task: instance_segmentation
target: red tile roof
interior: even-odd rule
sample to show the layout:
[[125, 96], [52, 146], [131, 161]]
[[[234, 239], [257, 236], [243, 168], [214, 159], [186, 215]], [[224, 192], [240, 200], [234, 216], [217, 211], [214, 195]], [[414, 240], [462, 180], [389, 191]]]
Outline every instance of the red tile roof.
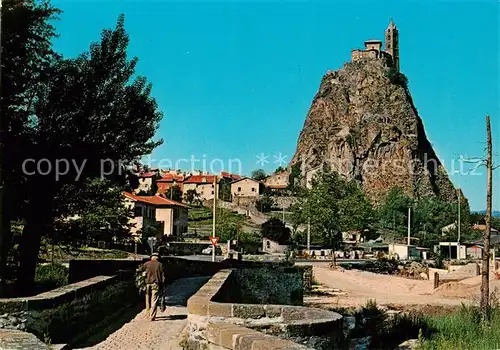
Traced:
[[221, 172], [221, 176], [225, 178], [230, 178], [234, 180], [240, 179], [241, 177], [241, 176], [234, 174], [232, 174], [228, 172]]
[[144, 178], [152, 177], [155, 176], [156, 173], [154, 172], [145, 172], [147, 173], [143, 173], [139, 174], [139, 177]]
[[153, 196], [138, 196], [134, 194], [128, 192], [124, 192], [124, 195], [128, 198], [132, 200], [137, 201], [144, 203], [151, 204], [156, 206], [163, 205], [171, 205], [175, 206], [188, 207], [188, 206], [176, 201], [171, 200], [157, 195]]
[[173, 182], [175, 178], [176, 183], [177, 182], [181, 182], [184, 180], [184, 176], [182, 175], [178, 175], [169, 173], [165, 173], [161, 179], [157, 180], [157, 182]]
[[193, 176], [189, 176], [184, 182], [185, 184], [188, 183], [207, 184], [212, 183], [213, 185], [215, 175], [191, 175]]

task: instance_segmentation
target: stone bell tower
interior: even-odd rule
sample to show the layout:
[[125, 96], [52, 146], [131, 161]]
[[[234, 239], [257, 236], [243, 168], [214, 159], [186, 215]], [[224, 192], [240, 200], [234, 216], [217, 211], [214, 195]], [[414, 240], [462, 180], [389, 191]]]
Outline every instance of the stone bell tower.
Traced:
[[398, 30], [392, 19], [391, 19], [390, 23], [388, 27], [385, 32], [385, 51], [391, 55], [393, 63], [393, 67], [399, 72], [400, 68], [399, 60], [400, 62], [399, 53], [399, 39]]

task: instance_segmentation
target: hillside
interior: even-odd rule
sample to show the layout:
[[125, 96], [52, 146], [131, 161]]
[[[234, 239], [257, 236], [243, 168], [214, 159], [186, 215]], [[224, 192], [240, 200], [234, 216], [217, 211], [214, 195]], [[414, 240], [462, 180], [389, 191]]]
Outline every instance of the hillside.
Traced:
[[400, 187], [409, 195], [416, 197], [437, 197], [444, 200], [456, 200], [456, 191], [426, 135], [422, 121], [418, 114], [406, 85], [406, 78], [389, 67], [384, 59], [346, 63], [341, 70], [327, 72], [322, 79], [319, 90], [314, 98], [298, 140], [296, 151], [290, 164], [300, 166], [302, 179], [307, 182], [323, 164], [351, 179], [359, 180], [369, 197], [376, 202], [380, 201], [392, 187]]

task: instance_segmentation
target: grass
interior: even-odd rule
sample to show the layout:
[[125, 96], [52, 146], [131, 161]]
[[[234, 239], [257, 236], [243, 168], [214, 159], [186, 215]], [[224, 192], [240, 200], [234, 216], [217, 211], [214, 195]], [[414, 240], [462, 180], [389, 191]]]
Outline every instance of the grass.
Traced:
[[63, 246], [53, 246], [47, 245], [46, 249], [42, 249], [40, 256], [43, 259], [47, 261], [52, 261], [52, 258], [55, 262], [59, 261], [63, 261], [73, 259], [121, 259], [129, 257], [129, 253], [124, 251], [113, 249], [104, 249], [89, 247], [83, 247], [79, 248]]
[[[283, 220], [283, 212], [281, 211], [273, 211], [269, 213], [264, 213], [266, 214], [273, 218], [276, 218], [280, 220]], [[290, 222], [292, 221], [293, 213], [289, 212], [285, 212], [285, 222]]]
[[372, 338], [370, 348], [379, 349], [393, 349], [406, 340], [411, 339], [418, 339], [418, 349], [424, 350], [487, 349], [500, 349], [500, 310], [497, 303], [492, 301], [491, 321], [486, 325], [481, 322], [481, 316], [478, 306], [463, 306], [458, 310], [447, 314], [437, 315], [428, 315], [421, 312], [408, 312], [389, 317], [385, 311], [380, 309], [374, 301], [369, 301], [366, 305], [350, 314], [356, 317], [356, 326], [350, 334], [350, 339], [368, 336]]
[[[212, 210], [209, 208], [195, 208], [190, 210], [188, 216], [188, 221], [189, 229], [194, 228], [201, 226], [212, 225]], [[217, 215], [216, 219], [218, 223], [222, 222], [229, 223], [243, 224], [247, 219], [245, 215], [239, 214], [225, 209], [219, 208], [217, 211]]]
[[421, 342], [420, 348], [424, 350], [439, 349], [447, 350], [464, 349], [496, 349], [500, 348], [500, 308], [495, 308], [491, 310], [491, 322], [485, 327], [480, 321], [481, 319], [478, 307], [468, 306], [463, 306], [461, 310], [450, 315], [427, 318], [429, 326], [435, 330], [434, 334]]

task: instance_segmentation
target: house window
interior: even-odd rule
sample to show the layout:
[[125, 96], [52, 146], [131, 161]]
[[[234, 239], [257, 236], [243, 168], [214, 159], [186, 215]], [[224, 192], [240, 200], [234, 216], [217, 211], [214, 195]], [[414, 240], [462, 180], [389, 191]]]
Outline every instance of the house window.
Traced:
[[241, 187], [238, 187], [238, 192], [241, 192]]
[[212, 196], [214, 193], [213, 189], [211, 192]]
[[255, 188], [252, 188], [252, 192], [255, 192]]
[[137, 217], [141, 217], [142, 215], [142, 207], [138, 206], [137, 205], [134, 209], [134, 216]]
[[270, 241], [267, 241], [266, 244], [267, 244], [267, 248], [270, 249]]

